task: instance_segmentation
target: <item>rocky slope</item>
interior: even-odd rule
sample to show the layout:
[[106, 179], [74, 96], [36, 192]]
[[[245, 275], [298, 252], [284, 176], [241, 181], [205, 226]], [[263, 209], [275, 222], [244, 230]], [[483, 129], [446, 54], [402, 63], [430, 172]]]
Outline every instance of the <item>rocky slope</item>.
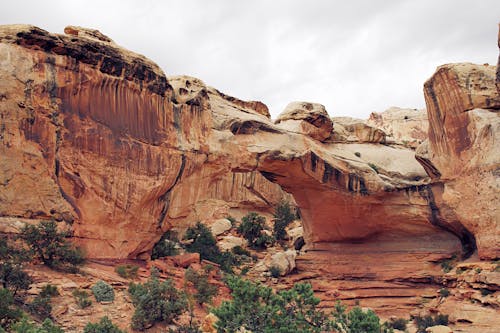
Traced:
[[[335, 298], [359, 299], [382, 313], [407, 313], [416, 306], [415, 302], [444, 284], [440, 261], [467, 256], [478, 247], [480, 258], [498, 258], [498, 192], [498, 117], [499, 99], [495, 84], [495, 67], [464, 64], [442, 66], [425, 85], [430, 140], [418, 148], [416, 161], [414, 147], [423, 138], [425, 118], [420, 111], [406, 119], [406, 111], [393, 110], [372, 117], [368, 123], [351, 119], [330, 118], [323, 105], [305, 102], [292, 102], [274, 123], [270, 120], [267, 108], [263, 103], [242, 101], [213, 89], [197, 79], [183, 76], [167, 78], [158, 66], [140, 55], [124, 50], [100, 32], [69, 26], [65, 35], [52, 34], [32, 26], [1, 26], [0, 31], [0, 195], [0, 225], [3, 231], [15, 232], [21, 225], [51, 218], [71, 223], [75, 238], [91, 258], [147, 258], [154, 243], [170, 228], [184, 229], [199, 220], [209, 223], [229, 215], [240, 216], [249, 209], [270, 212], [275, 203], [291, 194], [301, 212], [307, 252], [297, 260], [298, 275], [290, 279], [312, 281], [327, 307]], [[409, 135], [402, 132], [407, 127], [414, 128]]]

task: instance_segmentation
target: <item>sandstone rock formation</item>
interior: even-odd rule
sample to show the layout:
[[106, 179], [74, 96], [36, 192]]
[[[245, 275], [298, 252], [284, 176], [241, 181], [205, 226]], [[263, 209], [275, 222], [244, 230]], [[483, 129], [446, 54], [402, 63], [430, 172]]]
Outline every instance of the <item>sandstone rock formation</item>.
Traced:
[[[161, 233], [171, 227], [170, 219], [183, 222], [185, 227], [199, 219], [227, 217], [231, 208], [238, 208], [241, 203], [252, 209], [268, 209], [283, 197], [283, 191], [256, 172], [230, 172], [229, 165], [201, 168], [209, 152], [207, 140], [213, 123], [206, 96], [196, 96], [180, 104], [175, 101], [181, 94], [175, 93], [162, 70], [144, 57], [118, 47], [108, 38], [98, 32], [72, 27], [66, 29], [70, 35], [54, 35], [33, 26], [2, 26], [0, 33], [1, 70], [0, 123], [1, 154], [0, 169], [0, 218], [55, 219], [73, 223], [74, 235], [85, 248], [89, 256], [112, 257], [135, 256], [148, 251]], [[218, 93], [221, 100], [266, 119], [267, 109], [262, 103], [241, 101]], [[224, 200], [224, 208], [211, 204], [211, 200]]]
[[500, 167], [500, 117], [498, 111], [500, 107], [500, 96], [495, 87], [495, 67], [486, 65], [460, 64], [452, 64], [439, 67], [436, 72], [423, 86], [429, 118], [429, 141], [418, 149], [418, 158], [436, 183], [442, 183], [442, 190], [436, 193], [436, 200], [440, 202], [437, 213], [441, 214], [441, 219], [458, 221], [475, 236], [479, 253], [482, 258], [495, 258], [500, 256], [500, 175], [498, 171]]
[[428, 122], [426, 110], [408, 109], [392, 107], [381, 113], [371, 113], [367, 123], [369, 125], [377, 127], [384, 131], [387, 135], [386, 142], [402, 144], [409, 147], [415, 148], [425, 140], [428, 136]]
[[[417, 162], [413, 148], [400, 144], [400, 120], [387, 115], [373, 116], [372, 125], [361, 121], [332, 121], [322, 105], [304, 102], [292, 103], [274, 124], [270, 119], [267, 107], [259, 102], [246, 102], [224, 94], [194, 78], [183, 76], [168, 78], [158, 66], [142, 56], [121, 48], [100, 32], [69, 26], [65, 35], [52, 34], [32, 26], [0, 26], [0, 230], [15, 232], [23, 224], [52, 218], [71, 223], [75, 238], [91, 258], [128, 258], [147, 257], [154, 243], [170, 228], [184, 229], [198, 221], [211, 222], [250, 210], [270, 211], [274, 204], [291, 193], [300, 210], [307, 253], [297, 258], [298, 275], [290, 279], [311, 280], [327, 307], [338, 297], [347, 300], [362, 299], [375, 309], [408, 312], [423, 297], [435, 292], [444, 275], [438, 262], [474, 252], [476, 245], [482, 258], [499, 257], [499, 121], [500, 100], [495, 84], [495, 67], [464, 64], [441, 66], [425, 86], [430, 139], [418, 149]], [[409, 136], [421, 141], [421, 131]], [[236, 242], [228, 238], [228, 249]]]
[[322, 141], [329, 137], [332, 129], [332, 122], [323, 105], [315, 103], [301, 102], [293, 102], [288, 104], [284, 111], [280, 114], [275, 122], [279, 127], [291, 132], [301, 133], [311, 137], [311, 138]]

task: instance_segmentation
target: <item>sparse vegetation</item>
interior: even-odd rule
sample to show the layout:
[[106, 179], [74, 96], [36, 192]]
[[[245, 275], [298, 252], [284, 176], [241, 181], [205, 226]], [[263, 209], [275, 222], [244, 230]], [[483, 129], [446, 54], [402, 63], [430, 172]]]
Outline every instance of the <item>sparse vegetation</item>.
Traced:
[[369, 166], [377, 173], [379, 173], [379, 169], [378, 166], [373, 163], [368, 163]]
[[119, 265], [115, 267], [115, 270], [117, 274], [124, 278], [129, 279], [133, 279], [137, 278], [137, 275], [139, 267], [140, 266], [127, 264], [125, 265]]
[[254, 212], [250, 212], [250, 213], [243, 217], [240, 225], [237, 230], [248, 242], [249, 246], [256, 248], [264, 248], [270, 245], [274, 242], [274, 239], [270, 236], [263, 233], [265, 226], [265, 218], [261, 216]]
[[151, 259], [156, 259], [167, 256], [173, 256], [179, 254], [178, 245], [178, 237], [176, 233], [172, 230], [168, 230], [154, 246], [152, 252]]
[[359, 152], [356, 152], [354, 153], [356, 157], [357, 156], [359, 159], [361, 157], [361, 153]]
[[38, 325], [34, 323], [30, 322], [24, 317], [22, 320], [14, 325], [13, 326], [12, 332], [19, 333], [62, 333], [64, 332], [60, 327], [56, 325], [48, 318], [43, 321], [41, 325]]
[[417, 327], [417, 333], [425, 333], [426, 328], [433, 326], [440, 325], [448, 325], [448, 315], [436, 314], [438, 315], [433, 316], [429, 315], [422, 317], [418, 316], [414, 317], [414, 322]]
[[150, 279], [145, 284], [140, 284], [131, 283], [129, 287], [129, 292], [131, 296], [133, 305], [135, 306], [135, 311], [133, 316], [131, 325], [133, 329], [143, 330], [150, 327], [158, 322], [164, 322], [169, 324], [188, 308], [185, 295], [177, 290], [171, 280], [159, 281], [157, 270], [152, 270]]
[[72, 293], [78, 306], [82, 309], [89, 307], [92, 303], [92, 302], [89, 298], [90, 294], [86, 291], [78, 289], [75, 289]]
[[121, 330], [114, 324], [112, 322], [107, 316], [105, 316], [101, 318], [99, 322], [95, 323], [88, 323], [85, 327], [83, 332], [86, 333], [125, 333], [125, 332]]
[[494, 293], [495, 291], [487, 289], [488, 288], [481, 288], [480, 291], [482, 296], [487, 296]]
[[385, 326], [389, 329], [396, 329], [402, 331], [406, 331], [407, 327], [408, 320], [407, 320], [403, 318], [395, 318], [397, 319], [392, 319], [384, 323]]
[[47, 284], [43, 286], [40, 292], [40, 296], [43, 297], [52, 297], [60, 295], [59, 294], [59, 290], [58, 292], [57, 286], [51, 284]]
[[232, 253], [236, 255], [243, 256], [251, 257], [251, 253], [249, 251], [238, 245], [238, 246], [233, 247], [231, 250]]
[[285, 201], [282, 201], [275, 207], [274, 218], [273, 235], [276, 240], [283, 240], [287, 237], [286, 228], [295, 218], [295, 214], [293, 213], [289, 203]]
[[269, 274], [270, 272], [271, 277], [276, 278], [280, 277], [281, 273], [281, 269], [279, 267], [275, 266], [271, 266], [269, 269]]
[[94, 296], [98, 302], [110, 302], [114, 301], [114, 290], [112, 286], [101, 280], [99, 280], [91, 289], [94, 295]]
[[450, 291], [446, 288], [441, 288], [439, 291], [440, 296], [446, 298], [444, 297], [448, 297], [450, 295]]
[[72, 272], [77, 271], [77, 267], [84, 263], [84, 256], [80, 249], [76, 248], [65, 238], [69, 236], [66, 232], [61, 232], [57, 230], [57, 222], [53, 221], [44, 221], [37, 225], [26, 225], [21, 231], [20, 238], [25, 241], [35, 255], [47, 266], [53, 269], [58, 269], [67, 270]]
[[1, 286], [7, 289], [11, 292], [13, 297], [16, 297], [19, 291], [27, 290], [32, 282], [31, 277], [24, 270], [24, 263], [30, 260], [30, 256], [22, 249], [11, 245], [6, 238], [0, 238], [0, 278]]
[[205, 272], [198, 272], [190, 268], [185, 272], [185, 280], [193, 284], [193, 285], [196, 290], [194, 297], [198, 303], [198, 304], [202, 305], [206, 303], [211, 303], [213, 297], [217, 294], [218, 290], [217, 286], [209, 283], [208, 278], [208, 274]]
[[211, 232], [210, 229], [200, 222], [198, 222], [195, 226], [188, 229], [183, 239], [191, 240], [191, 243], [186, 245], [186, 250], [189, 252], [196, 252], [200, 254], [200, 258], [211, 261], [220, 265], [222, 270], [228, 272], [232, 272], [232, 267], [239, 264], [238, 260], [230, 251], [221, 252], [217, 246], [215, 238]]
[[32, 302], [27, 305], [28, 309], [31, 313], [32, 314], [40, 319], [48, 318], [52, 318], [51, 314], [52, 312], [51, 296], [43, 296], [39, 293], [33, 300]]
[[10, 290], [4, 288], [0, 288], [0, 328], [6, 330], [7, 330], [21, 317], [22, 313], [14, 304], [14, 298]]

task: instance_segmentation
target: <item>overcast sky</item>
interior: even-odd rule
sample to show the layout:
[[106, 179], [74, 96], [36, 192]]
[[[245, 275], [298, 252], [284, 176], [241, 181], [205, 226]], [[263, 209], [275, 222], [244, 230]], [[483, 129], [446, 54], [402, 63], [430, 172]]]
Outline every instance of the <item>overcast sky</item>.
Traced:
[[245, 1], [232, 0], [118, 1], [93, 0], [75, 1], [33, 1], [11, 0], [2, 2], [0, 12], [0, 24], [29, 23], [49, 31], [61, 33], [66, 25], [78, 25], [98, 29], [124, 47], [145, 55], [159, 64], [168, 75], [184, 74], [194, 76], [227, 94], [246, 100], [259, 100], [267, 104], [274, 119], [290, 101], [309, 101], [324, 104], [331, 116], [347, 115], [366, 119], [372, 111], [382, 111], [391, 106], [421, 108], [425, 106], [422, 90], [423, 83], [430, 77], [438, 65], [453, 62], [496, 63], [498, 55], [497, 36], [500, 19], [500, 1], [496, 0], [393, 0], [335, 1], [321, 0], [283, 1], [279, 0]]

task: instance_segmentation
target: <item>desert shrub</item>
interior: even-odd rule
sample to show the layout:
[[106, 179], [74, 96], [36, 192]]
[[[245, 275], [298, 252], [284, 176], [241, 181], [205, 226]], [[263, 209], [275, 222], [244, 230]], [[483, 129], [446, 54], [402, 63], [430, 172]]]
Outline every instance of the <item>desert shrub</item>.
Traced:
[[143, 330], [153, 325], [157, 322], [164, 322], [169, 324], [187, 309], [187, 303], [184, 294], [178, 291], [170, 279], [160, 282], [157, 271], [153, 270], [150, 278], [145, 284], [140, 284], [131, 283], [129, 287], [129, 292], [131, 296], [133, 305], [135, 306], [135, 311], [132, 318], [132, 328], [140, 330]]
[[200, 273], [190, 268], [185, 272], [185, 280], [192, 283], [197, 292], [193, 296], [200, 305], [207, 303], [211, 303], [212, 298], [217, 294], [218, 290], [217, 286], [209, 283], [208, 279], [208, 275], [206, 272]]
[[154, 246], [152, 252], [151, 259], [156, 259], [167, 256], [173, 256], [179, 254], [179, 251], [177, 247], [178, 241], [178, 237], [176, 233], [172, 230], [168, 230], [167, 232], [163, 234], [161, 238]]
[[233, 254], [242, 256], [246, 256], [250, 257], [251, 255], [249, 251], [238, 245], [232, 248], [231, 251]]
[[28, 245], [33, 253], [47, 266], [51, 268], [73, 271], [77, 271], [77, 266], [83, 264], [84, 260], [83, 254], [80, 249], [74, 247], [71, 243], [66, 240], [67, 233], [58, 231], [56, 222], [52, 221], [44, 221], [37, 225], [27, 225], [22, 229], [19, 237]]
[[124, 278], [129, 279], [133, 279], [137, 278], [137, 275], [139, 267], [140, 266], [127, 264], [125, 265], [119, 265], [115, 267], [115, 270], [117, 274]]
[[250, 212], [250, 213], [243, 217], [240, 225], [237, 230], [248, 242], [250, 246], [254, 246], [255, 241], [261, 234], [264, 229], [265, 223], [265, 217], [261, 216], [254, 212]]
[[0, 328], [7, 330], [21, 317], [22, 313], [14, 304], [14, 298], [10, 290], [4, 288], [0, 288]]
[[114, 301], [114, 290], [112, 286], [101, 280], [99, 280], [91, 289], [95, 297], [98, 302], [110, 302]]
[[262, 234], [254, 240], [253, 247], [257, 249], [264, 249], [268, 247], [273, 245], [275, 242], [275, 238], [272, 236], [266, 234]]
[[29, 322], [25, 317], [22, 320], [13, 326], [12, 331], [16, 333], [62, 333], [64, 332], [60, 327], [56, 325], [48, 318], [43, 321], [41, 325], [38, 325], [34, 323]]
[[318, 309], [319, 299], [315, 298], [310, 284], [296, 284], [289, 290], [280, 291], [275, 294], [271, 288], [252, 282], [234, 276], [229, 276], [226, 281], [232, 292], [232, 300], [224, 301], [221, 306], [212, 310], [218, 318], [217, 327], [217, 332], [235, 332], [242, 327], [253, 332], [322, 332], [329, 329], [331, 325], [327, 315]]
[[354, 154], [356, 155], [354, 156], [361, 157], [361, 153], [359, 152], [355, 152]]
[[395, 318], [397, 319], [392, 319], [384, 323], [385, 326], [390, 329], [395, 329], [399, 330], [404, 331], [408, 328], [407, 327], [408, 320], [407, 320], [403, 318]]
[[439, 291], [440, 296], [443, 297], [448, 297], [450, 295], [450, 291], [446, 288], [441, 288]]
[[51, 298], [50, 297], [58, 296], [59, 294], [59, 292], [56, 285], [47, 284], [43, 286], [39, 294], [40, 294], [40, 296], [45, 298], [47, 297]]
[[286, 232], [286, 228], [295, 218], [295, 214], [293, 213], [289, 203], [285, 201], [280, 201], [275, 209], [274, 215], [274, 219], [273, 234], [276, 240], [284, 240], [287, 234]]
[[429, 315], [422, 317], [418, 316], [414, 317], [414, 322], [417, 327], [417, 333], [424, 333], [426, 332], [426, 328], [433, 326], [440, 325], [448, 325], [448, 315], [438, 314], [434, 316]]
[[220, 265], [222, 270], [228, 272], [232, 272], [232, 267], [239, 264], [238, 258], [228, 251], [222, 253], [217, 246], [216, 240], [209, 228], [199, 222], [193, 227], [190, 227], [186, 232], [184, 239], [192, 240], [192, 242], [186, 245], [186, 250], [189, 252], [196, 252], [200, 254], [200, 258], [214, 262]]
[[377, 173], [379, 173], [379, 169], [378, 169], [377, 165], [376, 165], [372, 163], [368, 163], [368, 164], [370, 167], [371, 168]]
[[72, 293], [78, 306], [83, 309], [84, 308], [89, 307], [92, 303], [92, 302], [89, 298], [90, 294], [86, 291], [78, 289], [75, 289]]
[[99, 322], [95, 323], [88, 323], [85, 327], [83, 332], [86, 333], [126, 333], [120, 329], [114, 324], [112, 322], [107, 316], [105, 316], [101, 318]]
[[279, 267], [275, 266], [271, 266], [269, 269], [270, 274], [273, 278], [277, 278], [279, 277], [281, 273], [281, 269]]
[[52, 308], [51, 301], [51, 297], [49, 296], [44, 297], [39, 294], [33, 299], [33, 301], [27, 305], [28, 310], [35, 316], [41, 319], [48, 318], [52, 318], [51, 316]]
[[27, 253], [28, 252], [11, 245], [6, 238], [0, 238], [0, 282], [2, 287], [10, 290], [14, 298], [20, 290], [27, 290], [32, 282], [32, 280], [28, 273], [23, 270], [23, 264], [31, 259]]

